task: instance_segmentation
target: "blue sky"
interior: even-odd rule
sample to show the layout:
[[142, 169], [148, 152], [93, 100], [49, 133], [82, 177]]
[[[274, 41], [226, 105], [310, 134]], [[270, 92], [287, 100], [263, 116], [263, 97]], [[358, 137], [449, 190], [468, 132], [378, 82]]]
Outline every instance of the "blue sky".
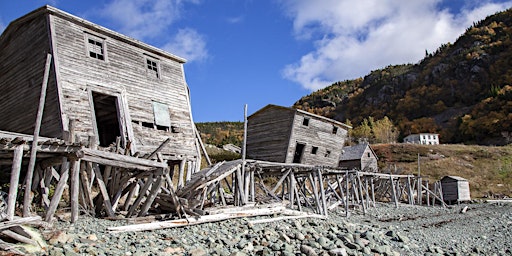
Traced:
[[425, 50], [434, 51], [442, 44], [455, 41], [472, 23], [496, 12], [512, 7], [512, 1], [494, 0], [416, 0], [412, 1], [396, 0], [191, 0], [90, 0], [86, 1], [60, 0], [45, 1], [41, 0], [22, 1], [0, 0], [0, 32], [4, 29], [11, 21], [41, 6], [47, 4], [186, 58], [185, 73], [191, 92], [193, 114], [195, 122], [216, 121], [242, 121], [245, 103], [250, 114], [268, 104], [290, 106], [301, 97], [335, 82], [364, 76], [372, 70], [395, 64], [416, 63], [425, 55]]

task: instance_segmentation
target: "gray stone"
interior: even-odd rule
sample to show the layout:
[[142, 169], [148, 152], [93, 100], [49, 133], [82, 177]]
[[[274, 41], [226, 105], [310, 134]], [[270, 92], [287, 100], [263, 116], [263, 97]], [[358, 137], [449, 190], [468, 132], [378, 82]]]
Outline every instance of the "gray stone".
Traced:
[[303, 241], [305, 238], [304, 234], [300, 233], [297, 233], [295, 236], [296, 239], [300, 241]]
[[334, 256], [348, 256], [348, 254], [346, 248], [337, 248], [329, 250], [329, 255]]
[[329, 244], [329, 240], [327, 238], [323, 237], [319, 237], [317, 240], [318, 244], [322, 247], [324, 247], [328, 245]]
[[301, 245], [300, 250], [303, 253], [307, 256], [316, 256], [318, 255], [313, 248], [307, 245]]
[[247, 256], [247, 254], [241, 251], [236, 251], [238, 252], [234, 252], [229, 255], [231, 256]]
[[198, 247], [196, 248], [195, 248], [189, 251], [189, 254], [192, 256], [205, 256], [207, 255], [207, 251], [204, 248]]

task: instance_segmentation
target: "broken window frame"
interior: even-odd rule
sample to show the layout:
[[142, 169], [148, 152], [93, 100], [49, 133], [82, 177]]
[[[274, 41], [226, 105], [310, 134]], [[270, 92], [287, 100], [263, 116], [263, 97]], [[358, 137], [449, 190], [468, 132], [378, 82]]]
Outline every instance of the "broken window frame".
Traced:
[[86, 53], [89, 58], [95, 59], [101, 61], [107, 61], [107, 54], [106, 39], [104, 38], [93, 35], [86, 33], [85, 35]]
[[145, 55], [144, 62], [146, 72], [148, 76], [153, 78], [160, 79], [161, 75], [160, 61], [157, 59], [152, 57], [146, 56]]

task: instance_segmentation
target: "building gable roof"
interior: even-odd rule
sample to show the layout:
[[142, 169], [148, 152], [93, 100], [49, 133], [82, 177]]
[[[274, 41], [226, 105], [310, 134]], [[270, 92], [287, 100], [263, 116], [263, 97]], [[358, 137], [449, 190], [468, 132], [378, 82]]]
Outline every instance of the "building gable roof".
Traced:
[[467, 181], [467, 179], [465, 179], [459, 176], [445, 176], [440, 180], [443, 181], [453, 180], [456, 181]]
[[352, 127], [335, 120], [322, 116], [318, 115], [302, 110], [289, 107], [280, 106], [271, 104], [269, 104], [247, 117], [250, 118], [260, 113], [272, 108], [274, 109], [278, 109], [284, 111], [288, 111], [298, 113], [300, 113], [311, 117], [317, 119], [342, 127], [347, 130], [352, 128]]
[[11, 31], [16, 32], [18, 27], [27, 21], [39, 16], [49, 14], [55, 15], [79, 24], [93, 31], [108, 35], [108, 36], [143, 49], [147, 51], [165, 58], [172, 59], [180, 63], [185, 63], [186, 59], [175, 55], [145, 43], [139, 40], [135, 39], [114, 31], [91, 22], [48, 5], [45, 5], [9, 23], [0, 37], [0, 43], [6, 35]]
[[363, 143], [352, 146], [344, 147], [343, 152], [340, 156], [340, 161], [360, 160], [363, 156], [364, 153], [367, 147], [368, 148], [369, 147], [373, 155], [378, 159], [377, 155], [375, 153], [368, 143]]

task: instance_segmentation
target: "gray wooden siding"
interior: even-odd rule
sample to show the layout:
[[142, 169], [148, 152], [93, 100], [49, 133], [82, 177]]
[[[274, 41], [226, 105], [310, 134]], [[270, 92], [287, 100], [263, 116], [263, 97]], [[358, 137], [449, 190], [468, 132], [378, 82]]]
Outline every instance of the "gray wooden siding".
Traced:
[[366, 147], [361, 159], [361, 167], [360, 165], [361, 170], [371, 171], [375, 172], [379, 169], [378, 168], [377, 160], [372, 151], [370, 148], [371, 147]]
[[[55, 45], [59, 60], [59, 77], [63, 96], [62, 105], [68, 119], [77, 119], [77, 133], [84, 139], [93, 132], [93, 122], [88, 89], [108, 94], [119, 94], [126, 98], [125, 107], [129, 115], [126, 120], [133, 129], [137, 150], [144, 152], [152, 151], [167, 138], [171, 136], [171, 144], [161, 152], [165, 154], [178, 155], [197, 156], [194, 134], [190, 117], [186, 83], [183, 76], [181, 63], [171, 59], [144, 50], [133, 44], [129, 44], [93, 27], [86, 27], [74, 20], [55, 15], [53, 27], [55, 31]], [[154, 101], [165, 104], [169, 106], [171, 125], [177, 128], [178, 134], [141, 126], [142, 122], [154, 124], [154, 117], [152, 103]], [[107, 57], [105, 61], [92, 58], [88, 56], [87, 51], [86, 38], [89, 34], [104, 39]], [[147, 55], [159, 61], [159, 79], [147, 74], [146, 59]]]
[[248, 121], [247, 140], [246, 148], [248, 157], [253, 159], [285, 163], [285, 159], [294, 115], [293, 111], [271, 108], [254, 115], [250, 117]]
[[[319, 120], [312, 116], [308, 116], [301, 113], [297, 112], [293, 127], [293, 131], [290, 140], [290, 146], [287, 152], [286, 163], [292, 163], [295, 150], [295, 146], [297, 142], [306, 144], [305, 150], [302, 159], [301, 163], [313, 165], [338, 166], [338, 162], [345, 139], [347, 135], [347, 131], [339, 126], [336, 134], [332, 134], [333, 128], [333, 124], [322, 120]], [[309, 125], [307, 126], [303, 125], [304, 118], [309, 118]], [[318, 147], [316, 154], [312, 154], [312, 147]], [[326, 156], [327, 151], [330, 151], [330, 155]]]
[[467, 201], [471, 200], [470, 196], [469, 183], [466, 181], [444, 181], [446, 182], [442, 182], [443, 198], [446, 201]]
[[[45, 68], [46, 56], [50, 51], [50, 46], [48, 34], [48, 24], [45, 15], [36, 17], [7, 27], [0, 40], [0, 130], [12, 131], [29, 134], [33, 133]], [[40, 135], [48, 137], [61, 137], [63, 128], [60, 119], [60, 111], [58, 101], [54, 71], [54, 63], [52, 59], [52, 66], [47, 89], [45, 106]]]
[[346, 168], [350, 170], [353, 169], [360, 169], [361, 167], [361, 161], [359, 160], [346, 160], [348, 161], [344, 161], [340, 162], [339, 167]]

